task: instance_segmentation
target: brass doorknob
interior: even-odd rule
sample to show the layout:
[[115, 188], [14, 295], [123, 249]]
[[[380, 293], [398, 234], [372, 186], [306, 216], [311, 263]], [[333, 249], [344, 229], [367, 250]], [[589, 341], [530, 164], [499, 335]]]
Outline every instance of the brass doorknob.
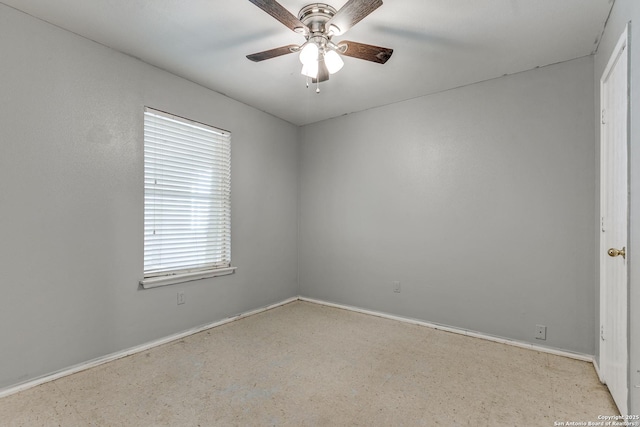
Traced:
[[624, 260], [626, 258], [626, 254], [625, 247], [623, 247], [623, 248], [619, 250], [614, 248], [610, 248], [608, 251], [608, 255], [612, 257], [621, 256], [622, 256]]

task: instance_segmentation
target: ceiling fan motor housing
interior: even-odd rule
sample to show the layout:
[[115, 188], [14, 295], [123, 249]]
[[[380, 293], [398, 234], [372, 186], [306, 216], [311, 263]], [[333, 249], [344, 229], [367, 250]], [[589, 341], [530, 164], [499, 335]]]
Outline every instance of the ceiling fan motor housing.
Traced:
[[336, 9], [327, 4], [321, 3], [313, 3], [302, 8], [299, 12], [299, 20], [309, 28], [311, 34], [318, 33], [325, 33], [325, 23], [331, 19], [336, 13]]
[[[303, 7], [300, 11], [298, 15], [301, 22], [309, 28], [309, 33], [303, 31], [308, 44], [310, 42], [316, 44], [322, 53], [327, 51], [328, 45], [337, 50], [339, 48], [330, 41], [334, 34], [329, 31], [332, 30], [325, 25], [337, 12], [335, 8], [330, 5], [323, 3], [313, 3]], [[344, 49], [339, 51], [343, 53]]]

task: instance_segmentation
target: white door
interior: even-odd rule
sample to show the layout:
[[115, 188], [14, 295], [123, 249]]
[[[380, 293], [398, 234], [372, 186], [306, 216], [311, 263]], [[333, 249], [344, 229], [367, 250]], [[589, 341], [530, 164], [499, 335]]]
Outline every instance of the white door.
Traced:
[[621, 413], [627, 415], [628, 387], [628, 339], [627, 335], [628, 319], [627, 301], [628, 297], [627, 267], [628, 191], [627, 135], [628, 117], [628, 46], [626, 29], [612, 55], [601, 79], [601, 199], [600, 213], [601, 217], [600, 248], [600, 365], [602, 378], [607, 385]]

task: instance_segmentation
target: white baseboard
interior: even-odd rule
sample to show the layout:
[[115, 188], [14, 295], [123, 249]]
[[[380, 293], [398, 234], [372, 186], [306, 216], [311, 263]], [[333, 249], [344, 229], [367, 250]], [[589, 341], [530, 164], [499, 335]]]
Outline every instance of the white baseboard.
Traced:
[[370, 315], [417, 325], [425, 326], [430, 328], [487, 340], [513, 346], [566, 357], [582, 361], [590, 362], [594, 363], [594, 356], [586, 354], [572, 352], [540, 346], [530, 343], [502, 338], [454, 327], [447, 326], [389, 314], [372, 310], [363, 309], [356, 307], [328, 302], [321, 300], [299, 296], [300, 300], [318, 304], [347, 310]]
[[284, 305], [299, 300], [299, 297], [292, 297], [283, 301], [218, 321], [200, 326], [174, 334], [127, 349], [90, 360], [37, 378], [26, 382], [0, 389], [0, 398], [23, 391], [36, 386], [76, 373], [153, 348], [219, 326], [250, 316]]
[[539, 346], [529, 343], [506, 339], [463, 329], [447, 326], [360, 308], [306, 297], [299, 296], [290, 298], [274, 304], [211, 323], [203, 325], [134, 347], [113, 353], [48, 374], [26, 382], [0, 389], [0, 398], [70, 375], [156, 347], [219, 326], [300, 300], [308, 302], [370, 315], [417, 325], [505, 344], [593, 363], [599, 378], [603, 381], [598, 366], [593, 356], [585, 354], [571, 352]]

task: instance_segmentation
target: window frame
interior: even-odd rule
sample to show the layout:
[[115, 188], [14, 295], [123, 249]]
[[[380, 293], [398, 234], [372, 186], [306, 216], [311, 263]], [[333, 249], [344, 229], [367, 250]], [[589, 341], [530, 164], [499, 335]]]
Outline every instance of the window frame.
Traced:
[[[143, 260], [143, 279], [138, 282], [146, 289], [231, 274], [237, 269], [231, 263], [231, 132], [160, 110], [145, 106], [143, 117], [143, 186], [144, 200], [143, 213], [144, 217]], [[218, 173], [228, 173], [227, 182], [211, 187], [209, 196], [199, 197], [206, 199], [208, 207], [206, 213], [215, 216], [215, 220], [223, 222], [222, 232], [209, 223], [206, 229], [205, 246], [204, 253], [211, 250], [216, 244], [211, 242], [225, 242], [221, 251], [222, 260], [194, 266], [171, 268], [165, 266], [161, 268], [161, 262], [156, 261], [155, 268], [150, 268], [146, 261], [158, 252], [152, 250], [151, 245], [153, 244], [162, 246], [160, 252], [172, 247], [176, 251], [176, 246], [162, 245], [162, 239], [152, 244], [153, 238], [148, 238], [149, 225], [147, 216], [157, 208], [161, 215], [160, 222], [167, 219], [162, 216], [163, 197], [169, 197], [161, 195], [155, 199], [148, 195], [157, 190], [148, 185], [148, 177], [155, 177], [151, 163], [154, 156], [162, 157], [156, 152], [162, 150], [158, 145], [165, 145], [171, 137], [167, 134], [166, 139], [147, 137], [155, 131], [150, 123], [155, 118], [167, 120], [161, 126], [165, 126], [171, 122], [187, 128], [193, 127], [195, 132], [187, 137], [196, 139], [196, 133], [207, 133], [219, 135], [210, 139], [212, 144], [217, 144], [212, 151], [219, 151], [223, 154], [209, 154], [205, 160], [213, 164], [222, 162], [222, 166], [211, 168], [212, 176]], [[179, 206], [189, 208], [192, 213], [203, 208], [192, 201]], [[189, 234], [202, 233], [202, 228], [194, 226], [184, 233], [184, 238], [189, 239]], [[202, 181], [190, 181], [186, 179], [179, 184], [202, 184]], [[157, 203], [147, 211], [147, 203], [157, 201]], [[169, 153], [173, 162], [178, 158]], [[181, 149], [190, 144], [189, 140], [183, 145]], [[209, 233], [215, 229], [213, 238]], [[223, 193], [217, 197], [212, 193]], [[193, 259], [206, 256], [201, 254]], [[186, 249], [195, 249], [192, 245]], [[155, 139], [161, 142], [151, 142]]]

